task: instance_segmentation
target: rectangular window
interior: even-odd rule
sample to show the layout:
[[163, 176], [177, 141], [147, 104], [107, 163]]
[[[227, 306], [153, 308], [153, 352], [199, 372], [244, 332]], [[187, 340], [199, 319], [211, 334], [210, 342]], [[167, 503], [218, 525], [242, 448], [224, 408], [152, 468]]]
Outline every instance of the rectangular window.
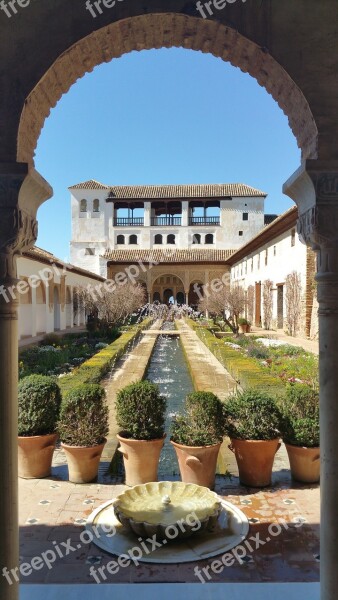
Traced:
[[254, 260], [252, 257], [251, 262], [251, 272], [253, 272], [254, 266]]
[[85, 251], [85, 255], [90, 256], [94, 256], [95, 254], [95, 249], [93, 248], [86, 248]]
[[291, 231], [291, 245], [292, 247], [295, 246], [296, 235], [296, 231], [297, 230], [293, 229]]
[[273, 248], [273, 255], [276, 256], [276, 244]]
[[242, 214], [242, 220], [244, 221], [248, 221], [248, 212], [247, 214], [246, 212]]
[[260, 269], [260, 253], [257, 258], [257, 268]]
[[239, 235], [240, 237], [243, 236], [243, 231], [239, 231]]
[[266, 249], [265, 252], [265, 266], [267, 266], [268, 262], [268, 249]]

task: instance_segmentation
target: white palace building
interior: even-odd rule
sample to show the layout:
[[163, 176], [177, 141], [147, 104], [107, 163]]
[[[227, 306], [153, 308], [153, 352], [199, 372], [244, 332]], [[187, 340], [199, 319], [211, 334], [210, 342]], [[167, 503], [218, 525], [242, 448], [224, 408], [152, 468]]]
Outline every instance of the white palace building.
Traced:
[[264, 215], [265, 193], [243, 184], [176, 185], [112, 186], [92, 180], [71, 186], [72, 233], [71, 248], [71, 263], [102, 276], [112, 278], [120, 271], [140, 261], [146, 268], [140, 272], [139, 280], [147, 289], [149, 300], [166, 302], [171, 298], [180, 303], [194, 304], [196, 300], [194, 289], [195, 284], [203, 285], [229, 271], [226, 261], [230, 255], [259, 233], [272, 218]]

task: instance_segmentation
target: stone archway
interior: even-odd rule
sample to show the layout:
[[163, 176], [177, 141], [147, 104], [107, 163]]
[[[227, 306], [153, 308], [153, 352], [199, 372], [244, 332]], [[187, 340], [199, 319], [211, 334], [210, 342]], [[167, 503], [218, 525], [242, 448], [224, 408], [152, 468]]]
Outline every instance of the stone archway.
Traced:
[[174, 303], [177, 303], [177, 299], [179, 294], [184, 297], [184, 283], [182, 279], [179, 275], [175, 274], [165, 271], [162, 272], [162, 273], [154, 275], [151, 297], [165, 304], [169, 303], [170, 298], [174, 298]]
[[209, 53], [228, 62], [253, 76], [272, 96], [289, 119], [289, 123], [305, 158], [315, 158], [317, 154], [318, 130], [309, 106], [302, 92], [288, 74], [269, 53], [234, 29], [215, 21], [206, 20], [191, 16], [170, 14], [151, 14], [129, 18], [113, 23], [94, 31], [64, 51], [47, 70], [26, 99], [22, 112], [18, 132], [17, 161], [33, 165], [36, 146], [42, 127], [51, 110], [76, 81], [97, 66], [134, 50], [140, 51], [145, 49], [179, 47]]
[[197, 309], [199, 303], [204, 294], [203, 293], [203, 286], [204, 284], [200, 281], [194, 281], [190, 283], [190, 284], [188, 296], [188, 304], [195, 309]]
[[[0, 202], [2, 210], [1, 231], [1, 285], [16, 285], [15, 255], [23, 248], [30, 246], [36, 238], [36, 209], [52, 192], [34, 171], [34, 151], [41, 128], [51, 109], [76, 80], [99, 64], [133, 50], [177, 46], [211, 53], [251, 74], [271, 94], [288, 117], [304, 159], [301, 170], [289, 181], [286, 191], [298, 204], [300, 217], [299, 228], [304, 240], [319, 253], [319, 291], [321, 390], [323, 441], [323, 517], [321, 559], [323, 600], [334, 600], [338, 584], [338, 574], [334, 564], [334, 551], [338, 534], [338, 524], [335, 512], [338, 499], [338, 442], [335, 437], [338, 412], [335, 394], [338, 383], [336, 364], [336, 335], [338, 328], [338, 265], [337, 261], [338, 185], [338, 101], [335, 60], [332, 56], [332, 44], [336, 37], [336, 15], [333, 0], [313, 2], [310, 11], [306, 0], [285, 0], [281, 3], [262, 0], [251, 0], [243, 6], [241, 2], [232, 3], [209, 19], [195, 18], [195, 2], [180, 0], [147, 0], [143, 2], [117, 3], [116, 8], [96, 20], [76, 13], [84, 7], [83, 0], [56, 0], [52, 3], [36, 2], [24, 9], [34, 27], [26, 26], [24, 15], [17, 16], [9, 41], [1, 34], [3, 67], [2, 74], [0, 149]], [[17, 359], [15, 344], [17, 329], [15, 318], [17, 306], [14, 301], [7, 305], [0, 301], [0, 336], [3, 342], [0, 351], [0, 386], [3, 398], [0, 414], [3, 430], [0, 448], [4, 469], [0, 508], [3, 548], [0, 552], [0, 564], [15, 568], [18, 562], [18, 547], [15, 528], [17, 524], [16, 441], [14, 437], [16, 418]], [[16, 598], [16, 585], [9, 591], [4, 580], [0, 585], [4, 598]], [[52, 36], [49, 24], [62, 23], [57, 35]], [[26, 60], [18, 64], [18, 47]]]

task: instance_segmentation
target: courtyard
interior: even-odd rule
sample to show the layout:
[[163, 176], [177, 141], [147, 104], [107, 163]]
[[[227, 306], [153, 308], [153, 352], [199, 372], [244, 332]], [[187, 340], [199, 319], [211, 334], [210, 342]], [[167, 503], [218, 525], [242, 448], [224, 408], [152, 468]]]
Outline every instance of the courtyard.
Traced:
[[[179, 352], [184, 349], [195, 388], [212, 390], [225, 400], [236, 387], [234, 380], [185, 320], [179, 318], [175, 323], [176, 331], [160, 332], [162, 321], [157, 318], [151, 326], [115, 365], [102, 382], [106, 390], [110, 412], [110, 428], [107, 444], [100, 463], [97, 482], [88, 484], [71, 483], [68, 479], [68, 468], [64, 451], [59, 446], [54, 454], [51, 477], [43, 479], [19, 479], [20, 507], [20, 548], [21, 582], [25, 584], [93, 584], [214, 583], [315, 583], [319, 581], [320, 552], [319, 547], [319, 485], [303, 485], [292, 480], [287, 453], [283, 444], [275, 457], [271, 485], [257, 490], [240, 484], [235, 456], [227, 449], [229, 440], [225, 440], [219, 455], [215, 491], [220, 497], [238, 507], [247, 517], [250, 529], [246, 541], [232, 550], [233, 555], [226, 554], [224, 565], [221, 556], [197, 561], [166, 564], [160, 562], [144, 563], [137, 561], [121, 567], [111, 574], [107, 569], [118, 556], [99, 548], [86, 533], [86, 523], [91, 514], [102, 505], [115, 498], [125, 490], [122, 462], [116, 463], [112, 473], [110, 461], [116, 455], [118, 430], [114, 412], [114, 403], [117, 391], [123, 386], [146, 376], [158, 383], [170, 402], [170, 410], [181, 407], [182, 395], [190, 391], [184, 364], [186, 359]], [[176, 481], [180, 479], [178, 467], [170, 452], [165, 446], [159, 469], [160, 479]], [[267, 331], [267, 340], [277, 340], [277, 335]], [[317, 348], [317, 342], [306, 342], [314, 353]], [[287, 339], [298, 348], [302, 339]], [[263, 334], [258, 330], [247, 336], [248, 343], [251, 337]]]

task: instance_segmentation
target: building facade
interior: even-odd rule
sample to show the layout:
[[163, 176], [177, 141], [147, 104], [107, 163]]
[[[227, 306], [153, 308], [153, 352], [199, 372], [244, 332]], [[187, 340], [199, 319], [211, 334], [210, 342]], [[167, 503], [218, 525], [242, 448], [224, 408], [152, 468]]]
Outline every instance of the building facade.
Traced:
[[203, 285], [227, 272], [226, 260], [234, 251], [262, 230], [265, 224], [264, 203], [266, 196], [264, 192], [243, 184], [139, 186], [109, 186], [91, 180], [71, 187], [72, 232], [71, 249], [71, 262], [105, 277], [114, 278], [119, 271], [130, 268], [134, 265], [139, 268], [138, 280], [146, 286], [149, 300], [165, 302], [170, 298], [177, 302], [195, 303], [194, 284]]
[[248, 303], [246, 311], [247, 318], [256, 326], [266, 327], [264, 291], [269, 287], [271, 291], [272, 301], [272, 318], [269, 324], [271, 329], [279, 329], [288, 330], [287, 309], [287, 277], [295, 271], [299, 276], [301, 303], [301, 314], [298, 334], [307, 337], [316, 337], [318, 330], [316, 315], [317, 305], [314, 279], [315, 273], [315, 253], [303, 243], [296, 232], [298, 213], [296, 205], [280, 216], [236, 252], [226, 262], [231, 268], [231, 282], [241, 285], [246, 291]]
[[[101, 277], [64, 262], [42, 249], [35, 247], [23, 253], [17, 260], [19, 284], [15, 293], [19, 302], [19, 339], [24, 340], [56, 331], [70, 330], [75, 326], [86, 325], [86, 316], [84, 307], [79, 306], [78, 310], [74, 312], [74, 289], [82, 287], [94, 287], [105, 281]], [[7, 296], [10, 292], [2, 290]]]

